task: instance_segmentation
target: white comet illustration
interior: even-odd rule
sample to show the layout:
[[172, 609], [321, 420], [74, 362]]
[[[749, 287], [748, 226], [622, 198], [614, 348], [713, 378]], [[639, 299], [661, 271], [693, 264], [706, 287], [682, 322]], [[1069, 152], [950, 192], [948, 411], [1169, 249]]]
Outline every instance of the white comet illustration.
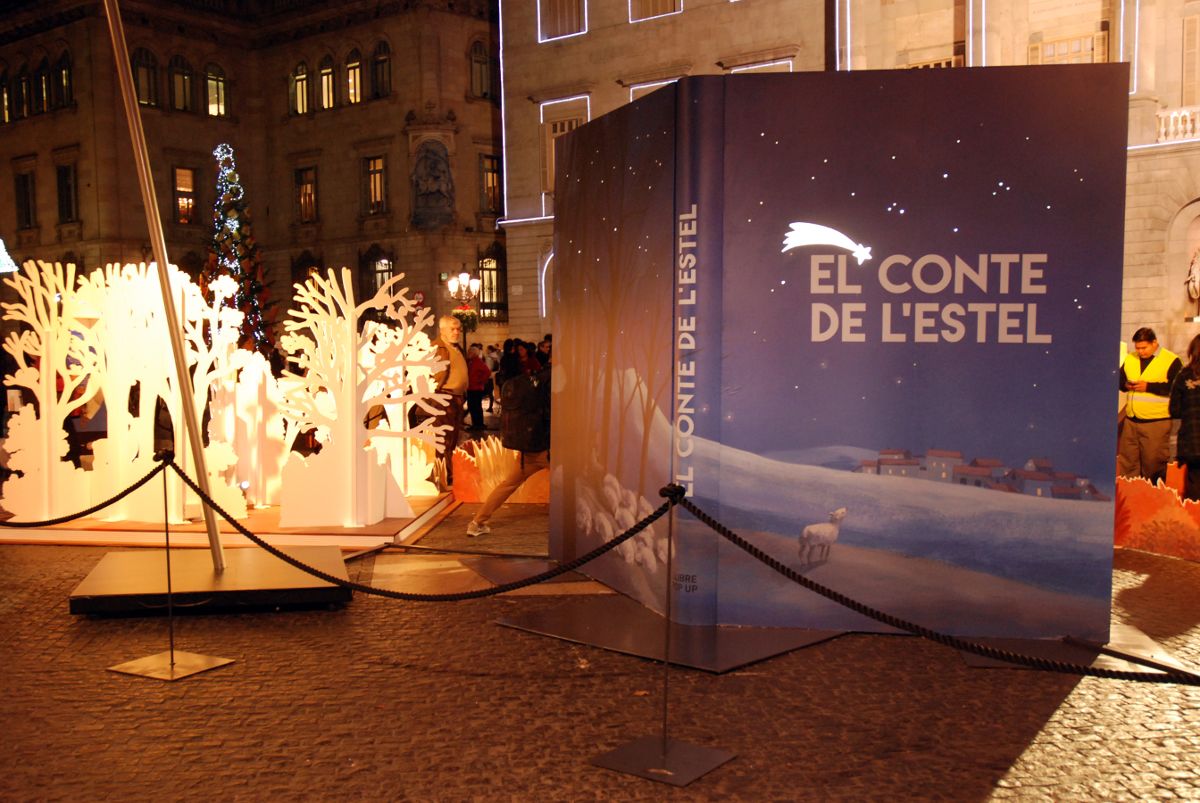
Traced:
[[872, 257], [870, 247], [854, 241], [841, 232], [829, 227], [817, 224], [804, 222], [792, 222], [790, 226], [790, 230], [785, 236], [781, 253], [794, 248], [812, 245], [830, 245], [851, 251], [859, 266]]

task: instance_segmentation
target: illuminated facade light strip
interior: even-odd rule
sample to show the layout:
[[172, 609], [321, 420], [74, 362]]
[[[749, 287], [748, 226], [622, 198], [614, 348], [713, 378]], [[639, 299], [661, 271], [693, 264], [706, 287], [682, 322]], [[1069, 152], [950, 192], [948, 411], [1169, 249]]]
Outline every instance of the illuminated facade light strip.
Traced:
[[554, 257], [554, 253], [552, 250], [547, 256], [539, 271], [539, 305], [540, 317], [545, 318], [547, 314], [546, 302], [545, 278], [550, 263]]
[[648, 17], [644, 17], [635, 19], [633, 15], [633, 0], [628, 0], [628, 22], [631, 24], [657, 19], [682, 13], [683, 9], [683, 0], [680, 0], [679, 6], [676, 10]]
[[[549, 106], [581, 100], [585, 101], [585, 123], [591, 121], [590, 94], [585, 93], [577, 95], [549, 100], [539, 103], [539, 124], [544, 126], [545, 120], [545, 109]], [[548, 215], [546, 208], [546, 200], [547, 192], [541, 190], [540, 194], [541, 216], [551, 218], [554, 216]]]
[[987, 42], [986, 38], [987, 16], [986, 0], [981, 0], [980, 31], [981, 49], [981, 66], [987, 66]]
[[497, 221], [497, 225], [503, 227], [544, 222], [555, 220], [553, 215], [545, 216], [540, 216], [521, 218], [503, 218]]
[[1200, 136], [1193, 138], [1138, 145], [1127, 146], [1127, 150], [1131, 151], [1174, 146], [1200, 143]]
[[835, 2], [835, 17], [834, 21], [835, 27], [835, 70], [840, 71], [841, 67], [841, 39], [840, 35], [841, 17], [841, 10], [840, 3]]
[[1140, 40], [1140, 0], [1135, 0], [1134, 7], [1134, 14], [1135, 18], [1134, 33], [1132, 68], [1132, 77], [1130, 94], [1136, 94], [1138, 90], [1138, 67]]
[[743, 72], [785, 64], [787, 64], [789, 73], [794, 71], [792, 58], [752, 64], [732, 68], [728, 71], [731, 73]]
[[634, 99], [634, 91], [642, 89], [651, 89], [663, 86], [677, 82], [679, 78], [674, 78], [665, 80], [648, 82], [630, 85], [628, 88], [629, 92], [629, 100], [631, 103]]
[[501, 136], [502, 142], [501, 153], [503, 208], [506, 212], [509, 208], [508, 175], [508, 161], [506, 107], [505, 76], [505, 56], [503, 13], [504, 1], [500, 0], [498, 5], [499, 51], [500, 85]]
[[588, 9], [587, 0], [584, 0], [582, 9], [583, 21], [583, 25], [580, 31], [553, 37], [548, 37], [544, 36], [542, 26], [542, 17], [541, 13], [543, 0], [535, 0], [537, 7], [537, 15], [538, 43], [557, 41], [584, 35], [588, 32]]
[[973, 0], [967, 0], [967, 56], [967, 67], [975, 66], [974, 61], [974, 4]]
[[852, 71], [852, 35], [851, 4], [852, 0], [846, 0], [846, 42], [845, 46], [846, 50], [845, 71]]
[[544, 112], [546, 107], [580, 100], [584, 100], [586, 105], [586, 115], [585, 122], [591, 121], [590, 106], [590, 95], [586, 93], [578, 95], [544, 101], [539, 104], [539, 123], [544, 123], [545, 119]]

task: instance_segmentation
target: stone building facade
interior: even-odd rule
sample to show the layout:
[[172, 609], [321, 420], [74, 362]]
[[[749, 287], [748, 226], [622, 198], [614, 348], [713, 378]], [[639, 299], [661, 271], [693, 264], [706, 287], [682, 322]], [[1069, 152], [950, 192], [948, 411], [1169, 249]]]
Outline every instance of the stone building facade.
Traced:
[[[1200, 325], [1189, 320], [1199, 310], [1185, 290], [1185, 278], [1200, 246], [1200, 2], [1184, 0], [1113, 2], [1109, 0], [1018, 0], [1004, 4], [975, 0], [512, 0], [500, 0], [507, 220], [512, 327], [525, 333], [547, 329], [552, 308], [553, 138], [665, 83], [686, 75], [723, 74], [746, 70], [769, 71], [952, 68], [1099, 61], [1130, 62], [1130, 113], [1124, 292], [1121, 333], [1128, 337], [1138, 326], [1152, 325], [1169, 348], [1183, 350]], [[1119, 343], [1112, 344], [1115, 367]]]
[[[492, 341], [506, 330], [505, 241], [495, 222], [502, 212], [498, 48], [494, 12], [486, 0], [123, 0], [122, 16], [170, 260], [193, 272], [202, 266], [211, 237], [217, 168], [211, 151], [221, 142], [232, 144], [274, 301], [290, 301], [292, 284], [314, 268], [352, 268], [360, 298], [395, 272], [439, 314], [456, 306], [445, 288], [446, 276], [485, 269], [484, 325], [475, 337]], [[17, 263], [29, 258], [73, 261], [90, 269], [108, 262], [151, 260], [149, 240], [103, 5], [99, 0], [17, 0], [0, 21], [0, 237]]]

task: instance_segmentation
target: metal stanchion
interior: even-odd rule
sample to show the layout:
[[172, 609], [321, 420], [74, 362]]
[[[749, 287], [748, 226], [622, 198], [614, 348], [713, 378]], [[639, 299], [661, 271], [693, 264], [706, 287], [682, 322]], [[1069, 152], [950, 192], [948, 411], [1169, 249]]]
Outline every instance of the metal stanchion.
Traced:
[[713, 748], [708, 748], [668, 738], [669, 687], [672, 634], [672, 601], [675, 505], [668, 514], [668, 538], [663, 649], [663, 681], [661, 735], [638, 738], [591, 760], [594, 765], [680, 787], [685, 786], [734, 757], [735, 753]]
[[[163, 486], [166, 592], [169, 644], [168, 651], [108, 667], [109, 671], [173, 681], [235, 662], [229, 659], [175, 650], [173, 595], [171, 572], [171, 548], [170, 544], [167, 472], [163, 471]], [[156, 459], [162, 459], [160, 455], [156, 455]]]

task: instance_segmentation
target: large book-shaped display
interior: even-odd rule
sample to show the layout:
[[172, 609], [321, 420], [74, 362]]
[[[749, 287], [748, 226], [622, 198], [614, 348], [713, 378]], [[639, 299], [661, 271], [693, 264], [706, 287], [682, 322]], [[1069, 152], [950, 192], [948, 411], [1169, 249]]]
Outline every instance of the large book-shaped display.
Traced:
[[[614, 537], [659, 504], [658, 488], [678, 481], [698, 505], [766, 551], [822, 583], [871, 605], [944, 631], [979, 636], [1108, 638], [1111, 583], [1116, 387], [1122, 265], [1127, 73], [1125, 64], [1052, 67], [697, 77], [682, 80], [573, 131], [557, 144], [553, 285], [555, 294], [551, 538], [554, 557], [568, 559]], [[675, 516], [672, 619], [685, 623], [879, 630], [881, 626], [794, 585], [681, 511]], [[585, 570], [656, 611], [665, 609], [667, 519]]]

